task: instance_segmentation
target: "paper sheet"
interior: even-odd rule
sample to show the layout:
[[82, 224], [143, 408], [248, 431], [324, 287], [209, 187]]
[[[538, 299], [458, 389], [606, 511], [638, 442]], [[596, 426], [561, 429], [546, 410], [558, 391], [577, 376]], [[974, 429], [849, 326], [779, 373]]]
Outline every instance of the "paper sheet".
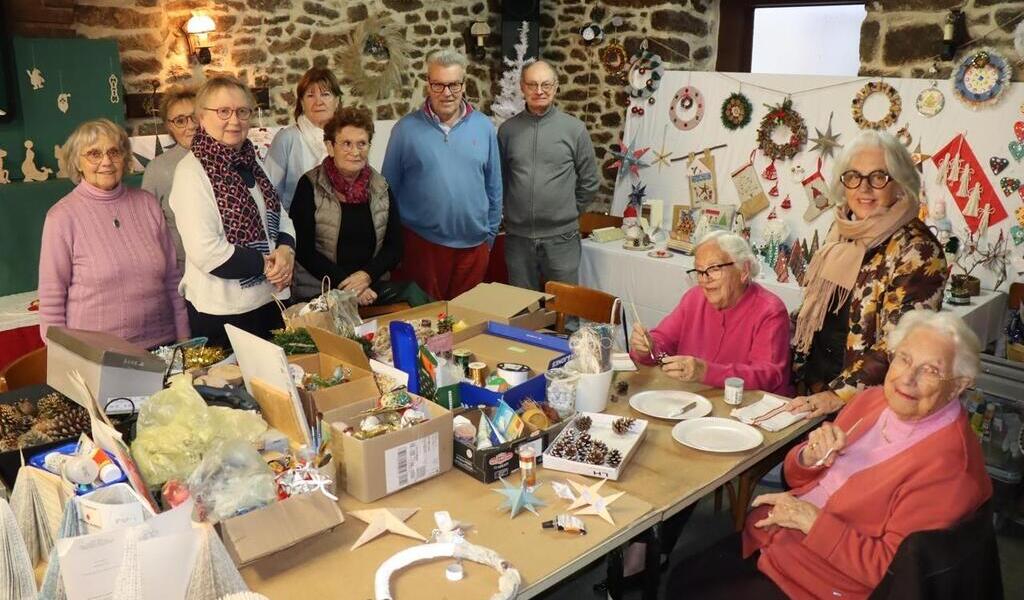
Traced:
[[[744, 423], [751, 424], [760, 417], [788, 403], [788, 400], [767, 394], [764, 394], [760, 401], [745, 407], [731, 410], [730, 415]], [[769, 431], [775, 432], [786, 428], [803, 418], [803, 413], [794, 414], [789, 412], [783, 411], [768, 419], [755, 424]]]

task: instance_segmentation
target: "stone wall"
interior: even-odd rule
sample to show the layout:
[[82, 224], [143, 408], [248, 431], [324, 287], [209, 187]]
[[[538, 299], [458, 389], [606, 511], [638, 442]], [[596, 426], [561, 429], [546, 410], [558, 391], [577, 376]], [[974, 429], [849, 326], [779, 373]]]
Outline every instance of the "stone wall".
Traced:
[[[964, 6], [969, 39], [977, 39], [994, 29], [985, 40], [973, 46], [990, 46], [1002, 52], [1013, 62], [1020, 59], [1013, 48], [1012, 35], [1017, 23], [1014, 19], [1024, 11], [1024, 4], [1019, 0], [876, 0], [867, 2], [867, 16], [861, 29], [861, 74], [901, 77], [931, 78], [932, 58], [942, 51], [942, 27], [949, 9]], [[949, 78], [954, 62], [939, 62], [936, 77]], [[1024, 70], [1015, 68], [1014, 80], [1024, 80]]]
[[[420, 0], [8, 0], [18, 5], [9, 11], [20, 35], [78, 35], [91, 38], [114, 38], [119, 44], [128, 93], [147, 93], [173, 83], [195, 83], [212, 73], [233, 73], [253, 85], [270, 87], [272, 110], [262, 116], [266, 123], [290, 123], [296, 82], [307, 68], [317, 63], [333, 66], [342, 82], [343, 102], [369, 105], [380, 119], [399, 118], [424, 101], [423, 59], [430, 50], [442, 47], [465, 49], [466, 32], [474, 21], [487, 21], [493, 33], [487, 39], [488, 52], [483, 60], [471, 59], [466, 95], [486, 112], [499, 89], [501, 73], [500, 0], [445, 0], [439, 3]], [[596, 48], [583, 46], [578, 29], [593, 20], [607, 28], [606, 40], [615, 39], [632, 54], [646, 35], [652, 40], [651, 48], [662, 56], [667, 68], [713, 69], [717, 34], [718, 0], [541, 0], [541, 47], [543, 56], [553, 62], [561, 71], [560, 105], [587, 122], [601, 162], [608, 165], [607, 149], [619, 138], [625, 109], [623, 86], [600, 65]], [[390, 16], [404, 28], [412, 45], [409, 75], [404, 87], [387, 99], [375, 101], [352, 97], [346, 74], [339, 71], [334, 57], [353, 25], [370, 15]], [[196, 9], [211, 15], [216, 23], [211, 65], [201, 68], [188, 60], [180, 27]], [[160, 125], [150, 118], [128, 122], [134, 133], [153, 133]], [[606, 170], [600, 200], [609, 200], [615, 175]], [[623, 24], [616, 29], [609, 23], [614, 15], [623, 16]]]

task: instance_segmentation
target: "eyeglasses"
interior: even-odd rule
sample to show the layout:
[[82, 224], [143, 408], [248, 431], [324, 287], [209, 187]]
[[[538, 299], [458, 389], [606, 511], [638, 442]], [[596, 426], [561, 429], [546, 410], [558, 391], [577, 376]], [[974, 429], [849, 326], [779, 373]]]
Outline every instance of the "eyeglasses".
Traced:
[[248, 121], [252, 114], [252, 109], [248, 107], [242, 107], [234, 108], [226, 107], [214, 108], [204, 107], [204, 110], [213, 111], [222, 121], [228, 121], [234, 113], [240, 121]]
[[111, 148], [104, 152], [98, 149], [93, 149], [86, 152], [81, 155], [83, 157], [92, 165], [97, 165], [102, 162], [104, 155], [112, 162], [115, 163], [123, 159], [124, 153], [120, 148]]
[[552, 92], [556, 86], [556, 82], [547, 81], [545, 82], [523, 82], [523, 86], [528, 90], [537, 91]]
[[720, 279], [724, 272], [724, 269], [735, 264], [734, 262], [728, 262], [709, 266], [705, 269], [690, 269], [686, 272], [689, 277], [695, 281], [699, 281], [703, 279], [714, 281]]
[[449, 83], [445, 83], [429, 81], [429, 87], [432, 92], [436, 94], [442, 93], [446, 88], [453, 94], [459, 93], [463, 88], [463, 81], [458, 81]]
[[912, 357], [907, 353], [902, 351], [890, 352], [890, 369], [894, 368], [902, 372], [909, 371], [913, 377], [913, 381], [920, 384], [924, 387], [931, 389], [935, 388], [943, 382], [958, 379], [954, 376], [944, 377], [937, 367], [927, 364], [914, 365]]
[[356, 151], [360, 153], [364, 152], [368, 149], [370, 144], [367, 142], [360, 141], [354, 143], [346, 140], [341, 142], [330, 142], [336, 147], [338, 147], [345, 152], [351, 152]]
[[178, 128], [182, 128], [191, 123], [195, 124], [195, 119], [193, 115], [189, 114], [184, 115], [180, 115], [172, 119], [169, 119], [169, 123], [173, 125]]
[[893, 178], [890, 174], [882, 170], [877, 170], [865, 175], [853, 170], [848, 170], [841, 175], [840, 180], [843, 186], [849, 189], [856, 189], [860, 187], [862, 181], [866, 179], [870, 187], [874, 189], [884, 189]]

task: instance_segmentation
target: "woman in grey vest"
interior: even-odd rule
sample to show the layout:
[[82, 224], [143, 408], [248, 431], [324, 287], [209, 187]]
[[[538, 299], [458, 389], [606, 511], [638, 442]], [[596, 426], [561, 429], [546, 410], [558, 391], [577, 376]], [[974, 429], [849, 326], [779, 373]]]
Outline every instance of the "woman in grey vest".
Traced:
[[322, 162], [299, 179], [289, 213], [295, 225], [297, 241], [294, 293], [300, 301], [321, 294], [321, 280], [327, 276], [335, 288], [355, 291], [361, 305], [407, 302], [415, 307], [431, 300], [415, 283], [389, 281], [388, 274], [400, 261], [402, 254], [402, 238], [396, 203], [383, 176], [367, 164], [367, 159], [374, 130], [373, 118], [367, 109], [348, 107], [339, 110], [324, 126], [324, 137], [328, 155]]

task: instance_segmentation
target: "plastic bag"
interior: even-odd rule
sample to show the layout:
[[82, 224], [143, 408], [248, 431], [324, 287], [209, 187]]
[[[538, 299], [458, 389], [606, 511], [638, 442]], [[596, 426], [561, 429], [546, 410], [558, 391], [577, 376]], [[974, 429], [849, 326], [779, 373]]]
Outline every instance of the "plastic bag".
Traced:
[[317, 327], [344, 337], [354, 337], [356, 327], [363, 323], [358, 311], [358, 298], [355, 292], [335, 289], [325, 289], [322, 294], [305, 303], [301, 303], [285, 308], [281, 302], [277, 300], [287, 330], [302, 328]]
[[267, 505], [277, 499], [277, 491], [274, 474], [260, 455], [251, 444], [237, 439], [217, 443], [207, 452], [198, 468], [188, 477], [187, 484], [201, 512], [212, 523]]
[[593, 374], [602, 373], [611, 369], [611, 357], [614, 337], [613, 326], [603, 324], [581, 324], [580, 329], [570, 336], [569, 343], [573, 356], [573, 368], [582, 374]]

